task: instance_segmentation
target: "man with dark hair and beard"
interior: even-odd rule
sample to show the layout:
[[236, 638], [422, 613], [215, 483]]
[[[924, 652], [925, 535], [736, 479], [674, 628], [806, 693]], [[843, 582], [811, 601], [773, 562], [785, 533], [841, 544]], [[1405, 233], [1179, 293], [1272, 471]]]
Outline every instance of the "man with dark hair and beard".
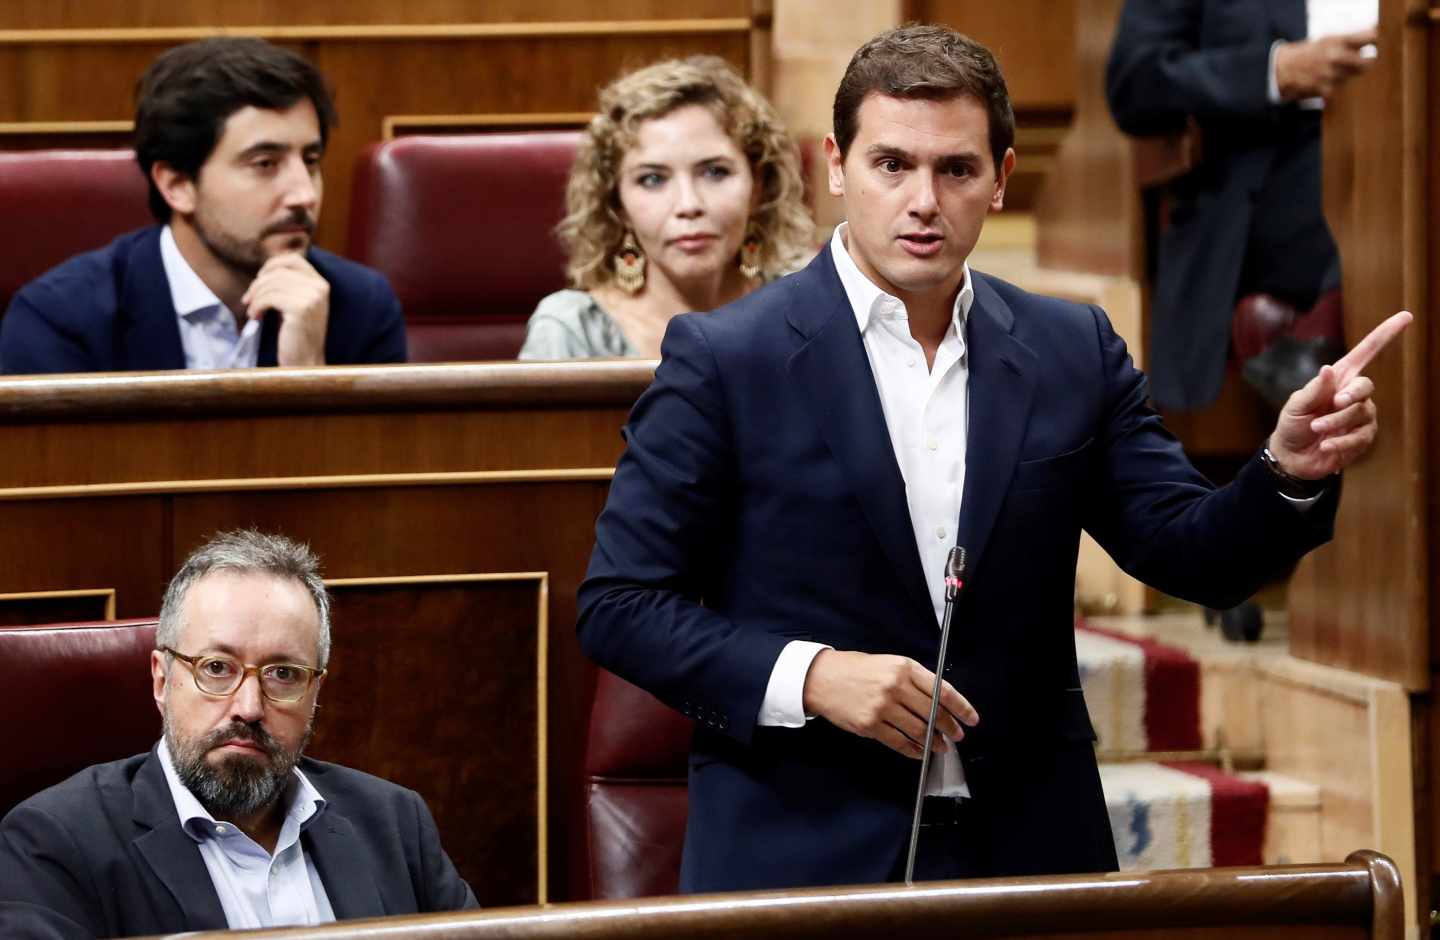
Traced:
[[192, 554], [166, 590], [151, 660], [154, 699], [163, 717], [163, 737], [149, 753], [90, 768], [18, 805], [0, 824], [0, 936], [7, 938], [114, 937], [201, 930], [317, 924], [333, 920], [472, 908], [477, 900], [443, 850], [431, 815], [419, 794], [355, 770], [300, 757], [310, 736], [330, 649], [329, 603], [312, 551], [283, 537], [239, 530], [219, 535]]
[[322, 201], [321, 158], [337, 115], [323, 76], [302, 57], [257, 38], [211, 38], [172, 48], [156, 59], [137, 84], [134, 139], [137, 161], [148, 182], [150, 208], [158, 224], [120, 236], [105, 247], [74, 257], [17, 291], [0, 325], [0, 372], [12, 374], [403, 362], [407, 354], [400, 304], [382, 274], [314, 247], [311, 241]]

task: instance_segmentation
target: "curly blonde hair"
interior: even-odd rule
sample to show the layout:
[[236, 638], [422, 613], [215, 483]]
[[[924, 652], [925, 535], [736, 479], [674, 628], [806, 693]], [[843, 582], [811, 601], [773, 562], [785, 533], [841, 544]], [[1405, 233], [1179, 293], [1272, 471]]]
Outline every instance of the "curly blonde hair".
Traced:
[[582, 136], [566, 187], [567, 214], [555, 230], [568, 255], [567, 276], [574, 287], [587, 291], [609, 283], [615, 275], [609, 262], [624, 238], [618, 191], [620, 165], [626, 152], [636, 142], [639, 125], [693, 103], [705, 107], [748, 160], [761, 195], [751, 219], [761, 237], [761, 276], [767, 279], [792, 271], [802, 263], [811, 246], [813, 223], [803, 201], [803, 187], [797, 148], [771, 105], [726, 62], [715, 56], [694, 56], [653, 64], [618, 78], [599, 92], [599, 112], [590, 122]]

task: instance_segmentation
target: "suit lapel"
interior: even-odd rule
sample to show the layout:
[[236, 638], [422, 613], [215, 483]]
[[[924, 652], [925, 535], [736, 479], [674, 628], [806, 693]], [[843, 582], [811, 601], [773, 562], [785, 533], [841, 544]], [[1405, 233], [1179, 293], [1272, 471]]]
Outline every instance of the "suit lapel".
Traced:
[[896, 460], [868, 358], [859, 331], [827, 246], [805, 271], [790, 281], [791, 301], [786, 319], [807, 341], [788, 361], [787, 369], [807, 401], [823, 439], [844, 471], [866, 518], [905, 591], [930, 621], [934, 618], [910, 518], [904, 482]]
[[127, 257], [115, 259], [122, 267], [119, 279], [119, 315], [123, 318], [117, 337], [117, 367], [128, 370], [145, 370], [184, 369], [185, 360], [176, 313], [160, 252], [160, 226], [153, 226], [130, 246]]
[[336, 811], [332, 802], [320, 817], [307, 827], [304, 834], [305, 847], [316, 867], [336, 918], [345, 919], [384, 916], [387, 911], [371, 865], [366, 863], [367, 855], [362, 851], [351, 821]]
[[969, 362], [969, 404], [965, 477], [956, 543], [966, 549], [971, 577], [977, 569], [1000, 508], [1009, 488], [1032, 406], [1038, 362], [1034, 352], [1013, 337], [1014, 314], [983, 277], [972, 274], [975, 280], [975, 298], [968, 318], [967, 351]]
[[142, 765], [133, 784], [133, 820], [145, 831], [135, 839], [133, 844], [182, 911], [185, 930], [222, 930], [229, 927], [224, 912], [197, 845], [180, 827], [178, 816], [157, 752], [153, 751]]

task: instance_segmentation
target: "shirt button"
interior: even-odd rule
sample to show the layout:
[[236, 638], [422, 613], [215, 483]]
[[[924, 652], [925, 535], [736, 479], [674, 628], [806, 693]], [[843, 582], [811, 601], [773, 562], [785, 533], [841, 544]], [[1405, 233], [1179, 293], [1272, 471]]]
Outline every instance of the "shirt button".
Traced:
[[938, 539], [943, 540], [946, 538], [946, 529], [942, 526], [936, 528], [936, 535]]
[[938, 449], [938, 440], [931, 438], [927, 441], [927, 447], [930, 451], [934, 451]]
[[907, 367], [913, 367], [917, 364], [915, 359], [909, 359], [907, 362]]
[[216, 832], [222, 835], [227, 834], [229, 830], [227, 826], [223, 824], [216, 826]]

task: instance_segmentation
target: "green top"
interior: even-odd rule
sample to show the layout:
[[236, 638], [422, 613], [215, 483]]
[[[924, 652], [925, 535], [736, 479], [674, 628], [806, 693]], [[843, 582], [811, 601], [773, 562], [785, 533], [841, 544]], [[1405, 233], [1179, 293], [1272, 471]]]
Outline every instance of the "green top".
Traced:
[[639, 353], [624, 335], [619, 325], [587, 292], [567, 289], [553, 293], [541, 300], [528, 322], [525, 341], [518, 355], [518, 359], [547, 360], [610, 357], [638, 357]]

